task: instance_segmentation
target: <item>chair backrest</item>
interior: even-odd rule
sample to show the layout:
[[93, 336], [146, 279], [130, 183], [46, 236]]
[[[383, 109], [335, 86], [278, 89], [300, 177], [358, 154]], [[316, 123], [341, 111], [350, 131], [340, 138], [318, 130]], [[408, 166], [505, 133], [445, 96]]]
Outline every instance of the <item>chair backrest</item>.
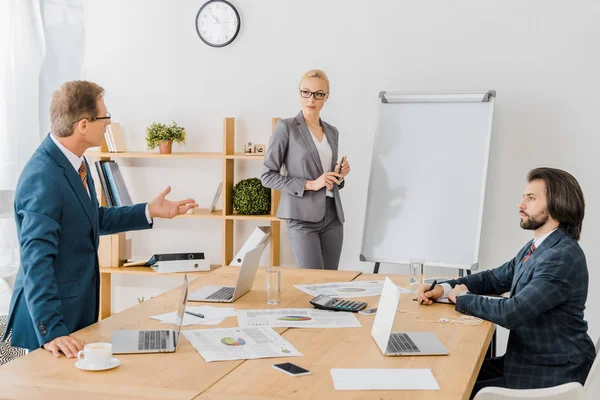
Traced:
[[589, 372], [586, 380], [584, 386], [584, 400], [598, 399], [600, 392], [600, 356], [597, 352], [595, 360]]
[[483, 389], [476, 394], [474, 400], [529, 400], [533, 399], [556, 400], [579, 400], [583, 398], [583, 388], [581, 384], [576, 382], [573, 382], [549, 388], [539, 389], [510, 389], [494, 387], [488, 387]]

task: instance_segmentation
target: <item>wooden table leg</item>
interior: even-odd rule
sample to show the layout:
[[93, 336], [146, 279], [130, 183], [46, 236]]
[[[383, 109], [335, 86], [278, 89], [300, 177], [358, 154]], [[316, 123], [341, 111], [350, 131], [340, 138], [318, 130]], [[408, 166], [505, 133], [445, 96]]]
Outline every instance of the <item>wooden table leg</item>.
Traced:
[[99, 319], [101, 320], [107, 318], [111, 316], [111, 273], [101, 273], [100, 276], [101, 281], [100, 284], [100, 312]]

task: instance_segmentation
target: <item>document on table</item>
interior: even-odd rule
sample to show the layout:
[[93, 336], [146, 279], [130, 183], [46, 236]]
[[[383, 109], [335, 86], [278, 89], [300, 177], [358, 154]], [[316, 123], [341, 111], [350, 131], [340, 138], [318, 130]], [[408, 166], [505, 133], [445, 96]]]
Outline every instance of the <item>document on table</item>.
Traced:
[[257, 328], [226, 328], [191, 330], [181, 331], [206, 362], [280, 357], [303, 356], [294, 346], [272, 329], [267, 327]]
[[[195, 324], [204, 325], [219, 325], [227, 317], [236, 316], [235, 308], [204, 306], [199, 306], [195, 307], [186, 307], [186, 311], [188, 311], [204, 315], [204, 318], [202, 318], [185, 313], [184, 316], [182, 326], [197, 325]], [[158, 320], [164, 323], [173, 324], [177, 324], [177, 313], [175, 312], [168, 313], [152, 316], [150, 318]]]
[[430, 369], [331, 369], [331, 374], [334, 386], [336, 390], [440, 390], [439, 386]]
[[239, 327], [256, 327], [260, 326], [279, 327], [308, 328], [338, 328], [361, 327], [361, 324], [354, 314], [350, 312], [337, 312], [333, 311], [304, 308], [286, 308], [282, 309], [237, 310], [237, 314]]
[[[341, 282], [336, 282], [320, 284], [294, 285], [298, 289], [314, 297], [322, 295], [340, 298], [349, 298], [373, 296], [380, 296], [383, 288], [383, 280], [379, 280], [377, 281], [363, 281]], [[402, 293], [410, 293], [409, 289], [400, 288]]]

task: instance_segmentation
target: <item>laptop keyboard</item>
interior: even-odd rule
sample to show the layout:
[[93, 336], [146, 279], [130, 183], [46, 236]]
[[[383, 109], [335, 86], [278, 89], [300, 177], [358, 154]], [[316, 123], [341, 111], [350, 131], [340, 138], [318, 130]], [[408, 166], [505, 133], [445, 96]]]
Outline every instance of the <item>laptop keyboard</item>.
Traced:
[[233, 298], [233, 296], [235, 288], [233, 287], [222, 287], [222, 288], [218, 290], [212, 294], [207, 297], [207, 299], [214, 300], [229, 300]]
[[392, 333], [389, 340], [387, 349], [387, 353], [398, 353], [421, 352], [418, 348], [410, 338], [408, 334], [404, 333]]
[[138, 350], [150, 350], [167, 349], [167, 342], [171, 335], [171, 331], [165, 330], [159, 331], [140, 331], [139, 334]]

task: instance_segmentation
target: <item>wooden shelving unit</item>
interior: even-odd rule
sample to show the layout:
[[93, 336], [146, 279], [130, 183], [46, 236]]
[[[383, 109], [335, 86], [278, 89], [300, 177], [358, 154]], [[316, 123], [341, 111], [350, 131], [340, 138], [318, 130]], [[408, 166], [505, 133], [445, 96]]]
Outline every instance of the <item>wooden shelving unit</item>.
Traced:
[[[148, 152], [130, 152], [114, 153], [108, 152], [108, 147], [104, 141], [99, 151], [86, 153], [86, 157], [108, 160], [118, 158], [159, 159], [223, 159], [223, 174], [222, 209], [211, 212], [206, 209], [196, 209], [191, 213], [179, 216], [176, 218], [190, 218], [221, 219], [223, 224], [222, 235], [222, 260], [221, 265], [211, 266], [211, 270], [223, 266], [229, 265], [234, 256], [234, 235], [235, 221], [249, 220], [254, 221], [268, 221], [271, 227], [270, 244], [270, 265], [280, 265], [280, 221], [276, 216], [276, 211], [279, 203], [280, 195], [279, 191], [271, 190], [271, 212], [267, 215], [252, 216], [248, 215], [239, 215], [234, 212], [231, 196], [234, 184], [235, 160], [255, 160], [263, 162], [264, 155], [256, 156], [248, 156], [243, 153], [235, 152], [235, 118], [224, 118], [223, 123], [224, 148], [222, 153], [212, 152], [175, 152], [167, 155]], [[100, 252], [110, 252], [110, 265], [101, 265], [101, 296], [100, 319], [111, 316], [111, 275], [116, 274], [148, 274], [157, 276], [168, 275], [155, 273], [151, 268], [141, 267], [122, 267], [125, 257], [125, 233], [120, 233], [103, 242], [100, 247], [109, 245], [111, 249], [101, 248]], [[107, 205], [103, 191], [99, 189], [100, 204]], [[272, 118], [272, 130], [279, 119]], [[209, 272], [195, 272], [194, 275], [201, 274]]]

